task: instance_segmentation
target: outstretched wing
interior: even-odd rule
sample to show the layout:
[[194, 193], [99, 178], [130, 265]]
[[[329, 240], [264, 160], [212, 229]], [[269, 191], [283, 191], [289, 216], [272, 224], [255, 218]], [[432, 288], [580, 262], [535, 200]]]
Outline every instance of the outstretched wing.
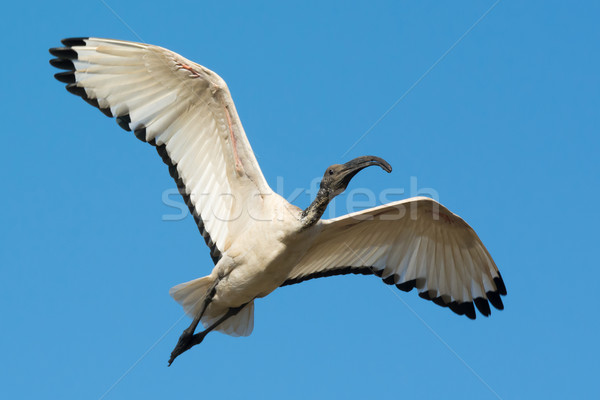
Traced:
[[382, 278], [386, 284], [395, 284], [400, 290], [409, 291], [416, 287], [421, 297], [473, 319], [475, 318], [475, 305], [483, 315], [487, 316], [491, 313], [488, 301], [498, 309], [504, 309], [500, 295], [506, 295], [506, 289], [500, 273], [490, 255], [474, 231], [464, 220], [433, 200], [425, 197], [417, 197], [358, 212], [322, 222], [322, 229], [311, 248], [293, 270], [282, 286], [298, 283], [309, 279], [344, 274], [373, 274]]
[[67, 90], [97, 107], [107, 116], [114, 117], [123, 129], [134, 132], [137, 138], [154, 146], [166, 164], [210, 249], [215, 264], [227, 249], [230, 237], [247, 222], [243, 208], [261, 206], [261, 195], [272, 192], [263, 176], [243, 129], [227, 86], [217, 74], [164, 48], [140, 43], [96, 38], [74, 38], [61, 41], [66, 47], [50, 49], [50, 53], [57, 57], [49, 62], [54, 66], [68, 71], [55, 74], [56, 79], [67, 84]]

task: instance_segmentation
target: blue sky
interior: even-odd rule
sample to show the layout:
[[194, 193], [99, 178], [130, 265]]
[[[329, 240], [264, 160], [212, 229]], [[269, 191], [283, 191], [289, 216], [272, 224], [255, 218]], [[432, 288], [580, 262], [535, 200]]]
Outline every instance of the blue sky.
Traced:
[[[595, 2], [501, 1], [474, 27], [494, 1], [397, 1], [356, 4], [345, 2], [167, 2], [37, 1], [5, 6], [2, 18], [2, 107], [4, 112], [0, 244], [2, 328], [0, 332], [0, 395], [4, 398], [98, 399], [110, 389], [105, 399], [156, 398], [355, 398], [488, 399], [597, 397], [598, 315], [596, 287], [600, 277], [597, 258], [599, 213], [594, 201], [600, 196], [600, 78], [598, 6]], [[411, 178], [418, 189], [432, 188], [441, 202], [473, 225], [501, 269], [508, 289], [504, 311], [472, 321], [420, 299], [415, 293], [392, 292], [375, 277], [335, 277], [283, 288], [256, 303], [254, 332], [249, 338], [234, 338], [216, 333], [167, 368], [167, 357], [189, 321], [168, 294], [170, 286], [207, 274], [213, 264], [192, 220], [163, 221], [174, 210], [161, 200], [175, 186], [156, 153], [81, 100], [69, 94], [53, 77], [47, 50], [69, 36], [96, 36], [147, 42], [167, 47], [217, 72], [227, 81], [248, 135], [268, 182], [275, 188], [279, 176], [286, 196], [320, 176], [328, 165], [366, 154], [382, 156], [395, 168], [391, 176], [373, 168], [358, 175], [350, 186], [379, 192], [395, 187], [410, 196]], [[396, 106], [358, 143], [346, 152], [400, 98]], [[294, 201], [300, 208], [309, 205], [310, 196], [304, 192]], [[335, 215], [346, 212], [344, 195], [336, 203]]]

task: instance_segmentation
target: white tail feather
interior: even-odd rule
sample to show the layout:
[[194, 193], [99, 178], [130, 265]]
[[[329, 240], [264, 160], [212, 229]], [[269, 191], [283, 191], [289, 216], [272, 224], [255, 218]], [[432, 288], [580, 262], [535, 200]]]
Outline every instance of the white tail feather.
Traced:
[[[252, 333], [254, 325], [254, 301], [252, 301], [235, 315], [229, 318], [216, 327], [215, 330], [219, 331], [228, 335], [236, 337], [241, 336], [248, 336]], [[226, 311], [224, 312], [206, 315], [202, 318], [202, 322], [205, 327], [208, 327], [221, 318]], [[211, 311], [210, 306], [208, 311]]]
[[[214, 283], [214, 279], [210, 276], [200, 278], [177, 285], [170, 289], [169, 293], [184, 309], [187, 315], [193, 318], [199, 313], [203, 304], [206, 295]], [[254, 324], [254, 302], [252, 301], [235, 315], [229, 318], [214, 329], [231, 336], [248, 336], [252, 333]], [[214, 307], [216, 304], [210, 304], [201, 320], [205, 328], [210, 326], [225, 314], [228, 310], [221, 307]]]
[[182, 305], [187, 315], [193, 318], [199, 313], [206, 295], [215, 280], [210, 276], [203, 277], [174, 286], [170, 289], [169, 294], [181, 305]]

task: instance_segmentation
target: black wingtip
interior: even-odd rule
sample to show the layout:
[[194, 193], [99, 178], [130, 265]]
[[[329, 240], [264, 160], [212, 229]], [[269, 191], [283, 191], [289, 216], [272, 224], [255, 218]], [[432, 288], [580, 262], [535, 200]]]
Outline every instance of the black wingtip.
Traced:
[[70, 59], [70, 60], [79, 58], [78, 57], [77, 52], [74, 50], [70, 48], [63, 47], [61, 48], [50, 48], [49, 51], [53, 56], [64, 59]]
[[66, 86], [66, 90], [75, 95], [85, 98], [87, 98], [87, 95], [84, 88], [79, 86], [76, 85], [78, 84], [72, 83], [67, 85]]
[[61, 43], [67, 47], [78, 46], [85, 46], [87, 42], [84, 42], [90, 38], [88, 37], [73, 37], [71, 38], [66, 38], [61, 40]]
[[71, 84], [76, 82], [75, 75], [73, 71], [66, 71], [68, 72], [64, 72], [56, 73], [54, 76], [57, 80], [64, 83]]
[[465, 314], [469, 319], [474, 320], [476, 319], [476, 315], [475, 308], [473, 302], [465, 302], [467, 303], [463, 303], [465, 308]]
[[114, 116], [110, 108], [102, 108], [98, 106], [98, 109], [106, 116], [110, 118], [113, 118]]
[[119, 126], [123, 129], [127, 131], [131, 131], [129, 124], [131, 121], [129, 114], [124, 114], [126, 115], [116, 117], [116, 121]]
[[412, 289], [416, 287], [416, 281], [415, 279], [404, 282], [396, 284], [396, 287], [401, 290], [407, 292], [411, 291]]
[[450, 303], [449, 302], [448, 306], [453, 312], [459, 315], [464, 315], [464, 311], [462, 307], [461, 308], [461, 303], [456, 303], [458, 302], [454, 301]]
[[155, 146], [158, 153], [162, 159], [164, 163], [168, 166], [171, 164], [171, 161], [165, 146], [164, 145]]
[[54, 59], [50, 59], [49, 61], [51, 65], [57, 68], [67, 70], [75, 70], [75, 67], [72, 61], [67, 59], [62, 59], [56, 58]]
[[389, 285], [394, 285], [397, 281], [400, 278], [395, 274], [393, 274], [389, 276], [383, 279], [382, 278], [383, 282]]
[[497, 288], [500, 295], [507, 295], [507, 290], [505, 284], [501, 275], [499, 271], [498, 272], [498, 277], [494, 278], [493, 280]]
[[137, 138], [143, 142], [146, 142], [146, 129], [147, 128], [143, 127], [135, 130], [134, 129], [134, 134], [136, 138]]
[[448, 307], [448, 305], [441, 296], [438, 296], [431, 299], [436, 305], [443, 307]]
[[474, 301], [475, 305], [482, 315], [483, 315], [487, 317], [491, 314], [491, 310], [488, 302], [487, 299], [480, 297], [474, 299]]
[[491, 291], [486, 293], [487, 296], [489, 301], [495, 308], [499, 310], [503, 310], [504, 308], [502, 301], [498, 292], [491, 292]]
[[434, 296], [435, 298], [435, 293], [434, 293], [433, 297], [429, 291], [418, 292], [418, 296], [426, 300], [433, 300]]

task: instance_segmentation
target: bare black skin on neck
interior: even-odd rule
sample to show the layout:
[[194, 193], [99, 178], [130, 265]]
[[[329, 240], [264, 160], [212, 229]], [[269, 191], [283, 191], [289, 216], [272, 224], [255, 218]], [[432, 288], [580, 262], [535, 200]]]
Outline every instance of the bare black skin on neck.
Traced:
[[335, 164], [327, 168], [320, 184], [320, 189], [311, 205], [302, 212], [301, 217], [303, 228], [307, 228], [315, 224], [321, 217], [325, 211], [330, 201], [336, 196], [342, 193], [347, 187], [350, 181], [358, 172], [367, 167], [378, 165], [387, 172], [391, 172], [392, 168], [389, 163], [379, 157], [371, 156], [363, 156], [354, 159], [344, 164]]

